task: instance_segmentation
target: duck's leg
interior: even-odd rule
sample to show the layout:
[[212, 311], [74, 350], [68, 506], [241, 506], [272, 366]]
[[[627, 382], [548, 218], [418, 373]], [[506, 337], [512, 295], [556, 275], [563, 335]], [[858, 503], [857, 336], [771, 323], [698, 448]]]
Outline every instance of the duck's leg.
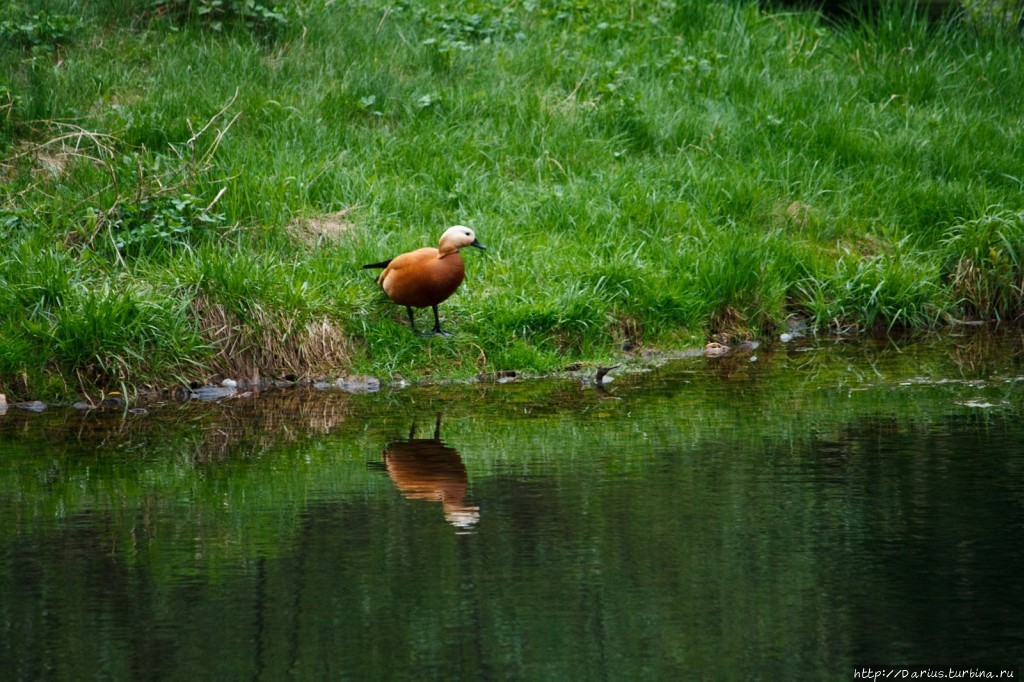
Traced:
[[435, 319], [435, 325], [433, 331], [434, 334], [445, 336], [447, 337], [452, 335], [452, 334], [442, 329], [440, 324], [438, 311], [438, 307], [435, 303], [432, 307]]
[[414, 320], [414, 315], [413, 310], [411, 306], [406, 306], [408, 315], [410, 322], [410, 327], [415, 335], [416, 331]]

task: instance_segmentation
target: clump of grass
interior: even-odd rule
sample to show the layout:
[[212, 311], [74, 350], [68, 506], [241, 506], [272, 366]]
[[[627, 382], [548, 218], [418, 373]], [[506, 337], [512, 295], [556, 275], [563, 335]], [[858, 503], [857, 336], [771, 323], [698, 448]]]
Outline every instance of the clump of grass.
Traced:
[[163, 374], [171, 381], [192, 371], [205, 354], [202, 342], [192, 329], [179, 301], [165, 296], [145, 283], [126, 279], [95, 279], [78, 263], [63, 251], [35, 243], [26, 243], [4, 266], [5, 295], [0, 305], [3, 310], [22, 310], [22, 315], [4, 324], [2, 334], [6, 342], [16, 339], [22, 354], [4, 354], [5, 375], [23, 377], [24, 383], [58, 384], [65, 388], [89, 393], [100, 388], [133, 384], [141, 377]]
[[694, 264], [695, 290], [698, 298], [706, 308], [709, 335], [721, 340], [731, 340], [735, 338], [762, 338], [773, 333], [785, 315], [787, 288], [792, 276], [787, 270], [794, 262], [793, 243], [779, 232], [751, 233], [739, 229], [712, 235], [702, 235], [699, 241], [699, 251]]
[[227, 377], [250, 382], [254, 385], [280, 378], [307, 379], [330, 374], [351, 365], [352, 351], [350, 337], [338, 322], [340, 308], [331, 298], [326, 273], [318, 272], [315, 260], [311, 258], [301, 265], [272, 250], [260, 252], [237, 248], [221, 249], [213, 242], [180, 255], [169, 271], [161, 260], [149, 260], [139, 264], [140, 270], [153, 270], [154, 277], [183, 309], [183, 315], [206, 351], [194, 373], [193, 381]]
[[958, 303], [959, 313], [971, 319], [1009, 321], [1019, 319], [1024, 312], [1024, 223], [1024, 212], [995, 208], [978, 218], [957, 223], [949, 227], [941, 244], [944, 274]]
[[244, 319], [225, 305], [212, 303], [201, 293], [191, 303], [190, 317], [198, 321], [199, 335], [214, 352], [204, 365], [211, 376], [231, 377], [247, 381], [257, 386], [270, 379], [308, 379], [334, 372], [340, 367], [349, 366], [352, 353], [349, 338], [335, 322], [326, 317], [299, 321], [281, 311], [256, 308]]
[[844, 333], [931, 329], [938, 325], [947, 306], [943, 293], [937, 282], [937, 269], [928, 263], [911, 257], [889, 254], [866, 257], [846, 253], [837, 261], [832, 272], [813, 275], [797, 285], [800, 298], [795, 306], [808, 313], [814, 327]]

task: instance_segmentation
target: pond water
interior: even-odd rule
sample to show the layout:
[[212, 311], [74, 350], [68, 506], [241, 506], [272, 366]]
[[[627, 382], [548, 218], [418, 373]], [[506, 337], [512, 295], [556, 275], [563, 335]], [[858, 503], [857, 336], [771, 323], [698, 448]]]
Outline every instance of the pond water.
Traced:
[[366, 395], [291, 390], [216, 402], [152, 405], [145, 414], [51, 408], [40, 415], [13, 409], [0, 416], [0, 679], [798, 679], [853, 679], [857, 666], [1020, 667], [1024, 659], [1024, 354], [1021, 334], [974, 333], [931, 340], [788, 344], [718, 358], [690, 357], [649, 362], [642, 371], [616, 372], [604, 391], [578, 378], [409, 388]]

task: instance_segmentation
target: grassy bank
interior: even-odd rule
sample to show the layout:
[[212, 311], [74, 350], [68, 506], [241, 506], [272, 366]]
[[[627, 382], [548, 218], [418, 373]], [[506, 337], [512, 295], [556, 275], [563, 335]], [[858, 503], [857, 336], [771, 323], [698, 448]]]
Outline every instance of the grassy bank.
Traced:
[[[575, 362], [617, 358], [622, 345], [668, 347], [775, 334], [795, 315], [819, 331], [924, 329], [969, 319], [1014, 320], [1021, 316], [1024, 275], [1024, 51], [1019, 33], [994, 22], [930, 23], [908, 11], [886, 10], [871, 23], [829, 24], [813, 13], [772, 10], [741, 2], [352, 2], [242, 3], [51, 0], [0, 10], [0, 159], [0, 393], [30, 397], [215, 379], [367, 373], [413, 379], [464, 376], [503, 368], [545, 373]], [[428, 244], [456, 222], [474, 227], [489, 251], [466, 254], [467, 282], [440, 310], [454, 338], [416, 338], [360, 265]]]

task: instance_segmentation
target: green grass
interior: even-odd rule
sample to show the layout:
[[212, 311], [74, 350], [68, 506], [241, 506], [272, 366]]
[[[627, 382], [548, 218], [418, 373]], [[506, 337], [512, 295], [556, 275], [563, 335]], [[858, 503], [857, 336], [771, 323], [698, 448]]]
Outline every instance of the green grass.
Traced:
[[[0, 9], [0, 393], [36, 397], [220, 378], [316, 377], [359, 372], [417, 380], [463, 377], [506, 368], [542, 374], [576, 362], [614, 361], [623, 343], [664, 348], [774, 335], [796, 314], [820, 331], [925, 330], [963, 319], [1016, 321], [1023, 313], [1024, 54], [1019, 33], [986, 20], [932, 22], [888, 2], [871, 21], [834, 24], [813, 13], [764, 8], [750, 2], [613, 3], [602, 0], [497, 3], [273, 2], [186, 2], [50, 0]], [[360, 265], [435, 242], [445, 226], [472, 225], [489, 250], [466, 254], [467, 282], [440, 310], [452, 339], [413, 337], [401, 308], [389, 303]]]

